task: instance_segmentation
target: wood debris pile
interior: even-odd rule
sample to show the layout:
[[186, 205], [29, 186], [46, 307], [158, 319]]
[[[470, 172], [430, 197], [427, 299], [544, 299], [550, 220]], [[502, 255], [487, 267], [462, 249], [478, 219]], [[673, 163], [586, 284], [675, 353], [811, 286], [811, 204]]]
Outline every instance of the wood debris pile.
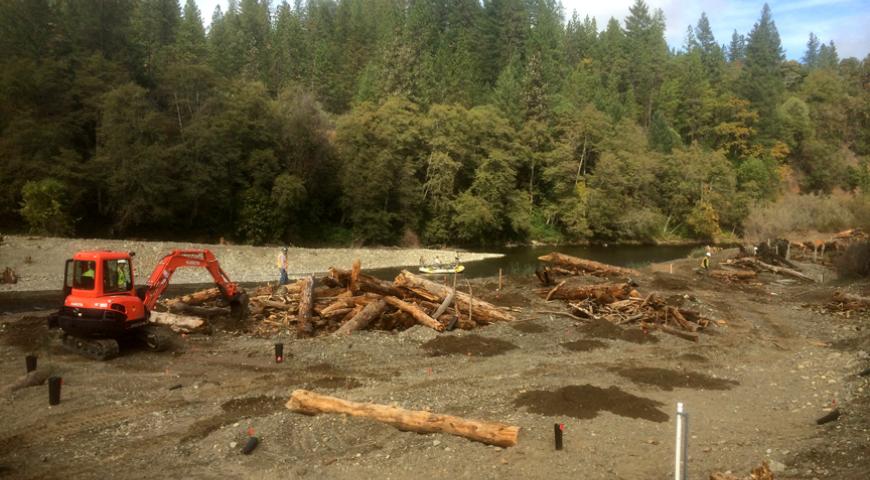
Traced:
[[826, 239], [822, 239], [799, 241], [792, 241], [788, 246], [791, 258], [806, 260], [811, 260], [814, 262], [825, 262], [825, 255], [845, 251], [851, 244], [870, 240], [870, 236], [861, 229], [849, 229], [837, 233]]
[[[403, 271], [391, 282], [380, 280], [361, 272], [359, 262], [355, 262], [351, 270], [330, 269], [326, 277], [317, 280], [312, 275], [281, 287], [265, 286], [248, 293], [248, 325], [252, 333], [263, 336], [271, 336], [279, 331], [294, 328], [299, 336], [314, 336], [330, 334], [348, 334], [359, 329], [404, 330], [420, 323], [439, 332], [456, 328], [469, 329], [499, 321], [513, 321], [513, 316], [500, 308], [446, 285]], [[170, 311], [204, 317], [230, 313], [226, 307], [200, 306], [207, 301], [220, 298], [220, 292], [215, 288], [187, 296], [169, 300], [164, 303]]]
[[847, 319], [854, 313], [870, 313], [870, 297], [866, 297], [839, 291], [835, 291], [830, 302], [821, 307], [826, 311], [844, 315]]
[[768, 461], [763, 461], [761, 465], [753, 469], [749, 475], [744, 477], [739, 477], [729, 473], [715, 472], [710, 475], [710, 480], [774, 480], [774, 475], [767, 462]]
[[552, 288], [543, 288], [535, 291], [547, 300], [562, 300], [566, 301], [573, 315], [582, 319], [603, 319], [617, 325], [638, 325], [647, 330], [659, 330], [692, 341], [699, 341], [699, 331], [707, 327], [711, 322], [701, 316], [698, 311], [683, 308], [678, 301], [663, 298], [654, 292], [643, 297], [636, 289], [635, 283], [607, 283], [590, 285], [562, 282]]

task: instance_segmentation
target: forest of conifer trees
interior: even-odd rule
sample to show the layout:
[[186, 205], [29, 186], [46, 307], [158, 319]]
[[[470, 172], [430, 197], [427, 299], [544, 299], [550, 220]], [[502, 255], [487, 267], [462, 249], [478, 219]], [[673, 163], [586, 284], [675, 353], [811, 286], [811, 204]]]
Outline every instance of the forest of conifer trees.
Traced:
[[[865, 196], [870, 189], [870, 57], [840, 59], [834, 44], [809, 33], [802, 61], [786, 61], [772, 11], [764, 5], [752, 30], [715, 39], [705, 14], [687, 29], [685, 44], [674, 50], [665, 43], [663, 14], [637, 0], [622, 23], [614, 19], [601, 26], [581, 12], [570, 15], [554, 0], [314, 0], [276, 3], [268, 0], [230, 0], [227, 11], [199, 12], [194, 0], [9, 0], [0, 3], [0, 227], [43, 234], [214, 240], [221, 236], [243, 242], [394, 244], [405, 242], [476, 245], [521, 242], [708, 240], [740, 236], [748, 213], [788, 192]], [[203, 14], [212, 15], [208, 31], [203, 27]]]

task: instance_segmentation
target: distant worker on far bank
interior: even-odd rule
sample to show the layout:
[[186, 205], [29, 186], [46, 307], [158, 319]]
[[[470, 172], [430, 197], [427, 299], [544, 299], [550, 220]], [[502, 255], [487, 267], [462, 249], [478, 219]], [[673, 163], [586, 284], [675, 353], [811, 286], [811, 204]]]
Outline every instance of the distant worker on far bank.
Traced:
[[709, 271], [709, 269], [711, 254], [710, 252], [706, 252], [702, 259], [701, 266], [704, 270], [705, 271]]
[[279, 282], [279, 286], [288, 284], [289, 280], [287, 272], [288, 266], [288, 261], [287, 256], [288, 248], [283, 246], [278, 256], [276, 264], [279, 270], [280, 274]]

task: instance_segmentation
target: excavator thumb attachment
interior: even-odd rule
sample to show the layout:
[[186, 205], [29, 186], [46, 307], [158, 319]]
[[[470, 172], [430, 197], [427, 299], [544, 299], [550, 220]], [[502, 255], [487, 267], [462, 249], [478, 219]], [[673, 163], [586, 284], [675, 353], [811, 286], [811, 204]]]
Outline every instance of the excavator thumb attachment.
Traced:
[[231, 319], [238, 321], [245, 319], [249, 313], [249, 296], [244, 292], [240, 292], [234, 299], [230, 301], [231, 315]]

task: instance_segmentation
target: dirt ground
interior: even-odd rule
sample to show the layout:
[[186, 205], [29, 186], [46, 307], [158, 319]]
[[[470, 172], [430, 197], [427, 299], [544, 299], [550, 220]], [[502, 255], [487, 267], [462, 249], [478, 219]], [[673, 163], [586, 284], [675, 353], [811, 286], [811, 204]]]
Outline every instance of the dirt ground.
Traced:
[[[565, 306], [536, 298], [532, 278], [510, 278], [500, 293], [493, 279], [474, 280], [474, 290], [490, 301], [513, 308], [519, 321], [439, 334], [420, 326], [398, 333], [362, 331], [348, 337], [297, 340], [291, 332], [274, 338], [253, 338], [228, 326], [211, 336], [180, 336], [171, 352], [155, 353], [124, 344], [121, 357], [101, 363], [66, 353], [45, 326], [44, 314], [0, 315], [0, 389], [24, 374], [24, 356], [31, 351], [63, 378], [62, 403], [50, 408], [45, 385], [0, 395], [0, 478], [309, 478], [313, 479], [524, 478], [661, 479], [673, 475], [675, 404], [683, 401], [689, 414], [689, 477], [706, 480], [712, 471], [730, 471], [742, 476], [767, 459], [780, 479], [870, 479], [870, 377], [857, 375], [870, 367], [868, 315], [837, 315], [820, 309], [836, 288], [870, 295], [870, 284], [829, 280], [823, 285], [800, 284], [767, 276], [757, 285], [731, 285], [693, 273], [694, 260], [674, 262], [674, 274], [646, 270], [637, 280], [640, 291], [682, 296], [709, 318], [726, 322], [703, 331], [699, 344], [664, 334], [630, 330], [539, 311], [561, 311]], [[521, 426], [518, 446], [507, 448], [492, 447], [451, 435], [404, 432], [370, 420], [333, 415], [306, 416], [289, 412], [284, 406], [292, 390], [302, 388], [355, 401], [367, 401]], [[553, 424], [564, 423], [564, 451], [554, 451]], [[815, 421], [836, 405], [842, 413], [837, 421], [818, 426]], [[272, 343], [285, 342], [286, 362], [275, 364]], [[239, 453], [250, 434], [261, 443], [250, 456]]]
[[[94, 239], [77, 239], [4, 235], [0, 239], [0, 271], [7, 267], [12, 268], [20, 278], [16, 284], [0, 284], [0, 292], [17, 291], [58, 290], [62, 287], [64, 262], [77, 251], [104, 249], [137, 253], [133, 260], [135, 282], [142, 285], [159, 260], [173, 249], [209, 249], [214, 253], [224, 271], [237, 283], [278, 281], [278, 271], [275, 266], [279, 248], [244, 245], [227, 245]], [[494, 254], [423, 249], [372, 248], [288, 248], [289, 275], [293, 278], [309, 274], [326, 272], [329, 267], [349, 268], [354, 260], [360, 259], [363, 268], [368, 269], [418, 265], [421, 257], [432, 263], [437, 256], [443, 261], [451, 261], [457, 252], [463, 262], [502, 256]], [[195, 283], [211, 283], [212, 279], [204, 269], [179, 269], [173, 277], [173, 284]]]

